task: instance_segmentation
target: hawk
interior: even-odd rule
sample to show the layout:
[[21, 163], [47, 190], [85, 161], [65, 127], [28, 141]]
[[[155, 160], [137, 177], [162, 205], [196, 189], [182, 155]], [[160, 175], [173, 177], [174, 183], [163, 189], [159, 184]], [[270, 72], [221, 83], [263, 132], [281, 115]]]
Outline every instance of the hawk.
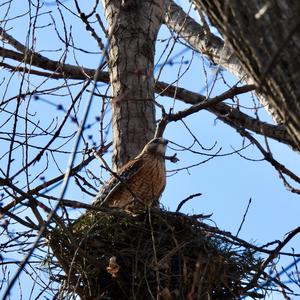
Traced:
[[126, 209], [143, 206], [154, 206], [158, 204], [158, 201], [165, 187], [166, 183], [165, 158], [165, 154], [168, 141], [163, 138], [154, 138], [146, 144], [141, 153], [122, 167], [117, 174], [113, 175], [110, 179], [101, 189], [91, 204], [99, 206], [116, 207]]

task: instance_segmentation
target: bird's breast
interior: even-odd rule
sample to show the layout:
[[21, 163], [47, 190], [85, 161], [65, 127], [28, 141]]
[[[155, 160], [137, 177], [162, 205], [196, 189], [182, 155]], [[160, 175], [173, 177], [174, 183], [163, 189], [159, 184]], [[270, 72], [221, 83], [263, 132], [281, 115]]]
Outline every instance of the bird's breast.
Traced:
[[157, 201], [161, 195], [164, 189], [166, 184], [166, 180], [165, 163], [163, 159], [159, 159], [151, 157], [144, 157], [143, 163], [133, 176], [129, 180], [122, 183], [120, 187], [112, 197], [110, 201], [110, 206], [114, 206], [123, 207], [130, 203], [138, 203], [143, 204], [147, 206]]

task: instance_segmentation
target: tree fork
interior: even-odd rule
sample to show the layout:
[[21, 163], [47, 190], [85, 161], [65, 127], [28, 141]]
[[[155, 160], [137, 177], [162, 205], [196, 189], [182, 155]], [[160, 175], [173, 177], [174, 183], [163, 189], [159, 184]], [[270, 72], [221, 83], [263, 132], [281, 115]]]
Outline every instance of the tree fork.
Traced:
[[154, 136], [155, 128], [154, 80], [153, 74], [156, 37], [161, 24], [164, 11], [164, 0], [147, 0], [143, 1], [133, 0], [103, 0], [104, 8], [109, 28], [109, 57], [110, 79], [112, 87], [112, 119], [113, 141], [113, 170], [117, 170], [128, 161], [138, 154], [146, 143]]

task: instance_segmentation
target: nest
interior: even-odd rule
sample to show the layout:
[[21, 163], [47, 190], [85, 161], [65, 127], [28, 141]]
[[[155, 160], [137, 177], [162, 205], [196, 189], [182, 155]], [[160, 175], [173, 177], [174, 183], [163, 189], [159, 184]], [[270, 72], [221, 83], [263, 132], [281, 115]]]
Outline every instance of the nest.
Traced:
[[76, 292], [83, 300], [94, 299], [159, 299], [163, 300], [182, 299], [212, 299], [238, 299], [246, 293], [244, 288], [256, 272], [259, 261], [255, 259], [253, 251], [233, 244], [225, 240], [215, 228], [209, 226], [195, 218], [181, 214], [152, 209], [135, 215], [115, 210], [107, 211], [90, 211], [82, 216], [67, 230], [56, 229], [49, 235], [49, 242], [54, 254], [65, 274], [63, 286], [66, 295]]

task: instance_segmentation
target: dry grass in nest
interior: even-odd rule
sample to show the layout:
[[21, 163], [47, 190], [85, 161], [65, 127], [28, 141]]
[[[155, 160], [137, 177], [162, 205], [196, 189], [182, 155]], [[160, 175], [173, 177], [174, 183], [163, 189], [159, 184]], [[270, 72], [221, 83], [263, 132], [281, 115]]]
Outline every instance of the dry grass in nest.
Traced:
[[68, 233], [61, 230], [55, 230], [50, 235], [50, 245], [60, 265], [65, 273], [64, 284], [66, 295], [75, 292], [83, 299], [159, 299], [163, 300], [180, 299], [216, 299], [239, 299], [242, 295], [243, 288], [251, 279], [257, 268], [258, 262], [254, 257], [253, 251], [224, 240], [220, 232], [192, 217], [176, 213], [154, 210], [146, 211], [134, 216], [124, 212], [113, 210], [107, 212], [97, 211], [91, 211], [80, 217], [74, 224]]

